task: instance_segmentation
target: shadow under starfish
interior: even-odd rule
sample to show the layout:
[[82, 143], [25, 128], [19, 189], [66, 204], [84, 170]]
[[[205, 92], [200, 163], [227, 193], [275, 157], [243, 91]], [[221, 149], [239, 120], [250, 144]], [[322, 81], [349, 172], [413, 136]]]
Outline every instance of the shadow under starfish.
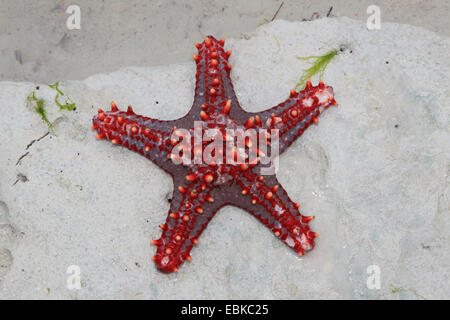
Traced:
[[[319, 114], [331, 105], [336, 105], [332, 88], [321, 82], [315, 88], [308, 79], [305, 89], [299, 92], [292, 90], [288, 99], [278, 105], [264, 111], [254, 113], [243, 110], [235, 94], [230, 76], [231, 65], [227, 62], [232, 51], [224, 51], [224, 39], [219, 41], [209, 35], [201, 44], [195, 44], [198, 49], [198, 54], [193, 56], [197, 66], [195, 95], [192, 107], [184, 117], [175, 120], [165, 121], [141, 116], [134, 113], [130, 106], [127, 111], [120, 111], [113, 102], [110, 111], [99, 110], [93, 121], [93, 129], [98, 131], [97, 139], [105, 138], [116, 144], [124, 146], [145, 156], [172, 176], [174, 184], [173, 196], [166, 222], [160, 226], [162, 233], [160, 239], [151, 241], [157, 248], [154, 260], [158, 269], [166, 273], [177, 271], [179, 266], [186, 260], [191, 260], [190, 252], [208, 223], [219, 209], [226, 205], [232, 205], [248, 211], [264, 224], [287, 245], [301, 255], [313, 249], [316, 233], [309, 230], [308, 224], [314, 217], [302, 216], [299, 210], [299, 204], [292, 201], [277, 180], [275, 174], [261, 175], [262, 163], [229, 164], [225, 161], [209, 163], [176, 164], [177, 155], [172, 152], [183, 136], [182, 127], [194, 133], [194, 121], [201, 121], [204, 128], [217, 129], [226, 136], [225, 130], [231, 127], [239, 129], [277, 129], [279, 133], [278, 143], [280, 155], [312, 124], [317, 123]], [[190, 160], [196, 153], [203, 154], [208, 144], [204, 142], [199, 146], [195, 146], [190, 154]], [[270, 144], [272, 138], [269, 134], [267, 144]]]

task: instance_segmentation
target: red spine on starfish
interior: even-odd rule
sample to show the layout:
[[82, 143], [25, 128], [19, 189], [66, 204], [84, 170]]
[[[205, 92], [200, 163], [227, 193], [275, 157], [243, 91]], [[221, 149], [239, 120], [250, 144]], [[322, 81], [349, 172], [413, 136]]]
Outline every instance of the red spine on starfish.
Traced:
[[[299, 92], [292, 90], [287, 100], [265, 111], [254, 113], [247, 112], [241, 107], [235, 94], [230, 76], [231, 66], [229, 59], [231, 51], [224, 51], [224, 40], [217, 40], [210, 35], [200, 44], [195, 44], [199, 52], [192, 57], [197, 65], [195, 96], [192, 107], [186, 116], [172, 121], [162, 121], [141, 116], [134, 113], [131, 107], [121, 112], [113, 102], [110, 111], [99, 110], [93, 121], [93, 129], [98, 132], [97, 138], [110, 140], [114, 144], [122, 145], [145, 156], [172, 176], [174, 184], [174, 190], [166, 222], [160, 226], [162, 233], [160, 238], [151, 242], [158, 247], [153, 258], [159, 270], [166, 272], [178, 271], [179, 266], [186, 260], [191, 260], [190, 253], [208, 223], [219, 209], [226, 205], [233, 205], [249, 212], [264, 224], [287, 245], [300, 255], [313, 249], [316, 233], [311, 231], [308, 224], [314, 217], [301, 215], [298, 203], [294, 203], [277, 180], [275, 174], [261, 176], [261, 162], [229, 164], [225, 160], [211, 163], [177, 164], [179, 156], [172, 153], [174, 147], [184, 138], [182, 129], [186, 129], [193, 133], [194, 121], [203, 121], [203, 128], [216, 129], [223, 133], [223, 144], [227, 142], [228, 137], [225, 131], [228, 127], [247, 129], [279, 129], [279, 153], [283, 152], [312, 124], [317, 124], [319, 115], [331, 105], [336, 105], [332, 88], [321, 82], [314, 87], [308, 79], [306, 88]], [[197, 155], [201, 158], [208, 146], [204, 141], [200, 146], [194, 145], [191, 151], [191, 160]], [[267, 144], [271, 144], [271, 137], [269, 133]], [[250, 148], [252, 144], [248, 140], [245, 145]], [[238, 150], [234, 149], [234, 157], [238, 155]], [[264, 154], [261, 150], [257, 149], [259, 156]]]

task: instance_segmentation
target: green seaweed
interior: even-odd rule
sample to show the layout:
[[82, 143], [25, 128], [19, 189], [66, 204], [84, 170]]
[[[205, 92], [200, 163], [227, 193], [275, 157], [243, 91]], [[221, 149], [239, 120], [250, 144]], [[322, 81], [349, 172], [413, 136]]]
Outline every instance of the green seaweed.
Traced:
[[64, 96], [64, 93], [60, 90], [58, 86], [59, 86], [59, 81], [57, 82], [53, 83], [55, 84], [47, 85], [51, 88], [56, 90], [60, 95]]
[[[296, 84], [295, 89], [297, 91], [302, 90], [306, 87], [306, 83], [308, 79], [309, 79], [313, 76], [318, 73], [321, 80], [323, 78], [324, 72], [327, 66], [333, 58], [337, 55], [338, 51], [336, 50], [332, 50], [321, 56], [296, 57], [297, 59], [304, 60], [313, 65], [309, 68], [305, 69], [298, 83]], [[316, 59], [312, 62], [311, 59]]]
[[405, 289], [394, 287], [391, 285], [391, 294], [396, 294], [403, 290]]
[[36, 98], [35, 91], [32, 91], [27, 98], [28, 101], [35, 104], [33, 108], [34, 108], [35, 112], [39, 114], [42, 120], [48, 125], [50, 129], [53, 127], [51, 122], [48, 120], [47, 116], [47, 112], [45, 108], [45, 103], [44, 99], [40, 98], [41, 99]]
[[418, 293], [415, 289], [411, 288], [406, 288], [394, 287], [391, 283], [390, 288], [391, 286], [391, 294], [397, 294], [403, 292], [408, 291], [412, 293], [417, 297], [420, 299], [424, 300], [428, 300], [427, 298]]
[[[39, 114], [41, 118], [48, 126], [52, 131], [53, 125], [49, 120], [47, 116], [46, 104], [44, 98], [36, 98], [36, 91], [33, 90], [28, 96], [27, 99], [32, 105], [35, 112]], [[59, 108], [59, 110], [67, 110], [71, 111], [76, 110], [76, 104], [72, 101], [70, 97], [66, 96], [59, 88], [59, 82], [55, 82], [55, 83], [47, 86], [57, 91], [54, 99], [55, 103]], [[65, 102], [61, 103], [59, 99], [61, 97], [65, 97]]]
[[264, 21], [258, 24], [257, 27], [259, 27], [266, 24], [270, 23], [272, 21], [270, 19], [264, 18]]
[[[59, 88], [59, 82], [55, 82], [54, 84], [48, 86], [51, 88], [56, 90], [57, 92], [56, 96], [55, 97], [55, 103], [60, 109], [61, 110], [67, 110], [72, 111], [76, 109], [76, 104], [69, 98], [71, 97], [65, 96], [65, 95]], [[60, 103], [58, 99], [61, 96], [67, 97], [66, 98], [65, 104]]]

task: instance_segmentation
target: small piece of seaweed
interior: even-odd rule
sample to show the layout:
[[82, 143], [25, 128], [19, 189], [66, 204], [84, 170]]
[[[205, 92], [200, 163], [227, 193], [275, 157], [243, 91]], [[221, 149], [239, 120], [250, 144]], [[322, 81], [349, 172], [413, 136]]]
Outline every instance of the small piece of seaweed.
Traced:
[[[48, 86], [51, 88], [56, 90], [57, 92], [56, 96], [55, 97], [55, 103], [60, 109], [61, 110], [65, 109], [66, 110], [72, 111], [76, 109], [76, 104], [69, 98], [71, 97], [65, 96], [66, 95], [57, 87], [59, 86], [59, 82], [55, 82], [54, 84]], [[65, 104], [61, 104], [58, 99], [60, 96], [64, 96], [67, 98], [66, 99]]]
[[408, 291], [412, 293], [419, 298], [423, 300], [428, 300], [427, 298], [418, 293], [415, 289], [410, 288], [406, 288], [394, 287], [391, 283], [390, 288], [391, 286], [391, 294], [397, 294], [401, 292]]
[[[297, 59], [304, 60], [313, 65], [307, 69], [305, 69], [299, 81], [296, 85], [295, 88], [296, 91], [303, 90], [306, 86], [307, 79], [311, 78], [313, 76], [318, 73], [320, 78], [322, 80], [325, 69], [332, 59], [335, 57], [338, 52], [337, 50], [332, 50], [321, 56], [296, 57]], [[312, 62], [310, 60], [312, 59], [316, 59]]]
[[27, 98], [27, 99], [30, 103], [34, 103], [34, 110], [39, 114], [42, 119], [49, 127], [50, 128], [52, 128], [52, 123], [48, 120], [47, 116], [47, 112], [45, 108], [45, 102], [43, 98], [38, 99], [36, 98], [35, 91], [33, 91]]
[[[56, 95], [54, 100], [56, 105], [58, 106], [60, 110], [67, 110], [72, 111], [76, 109], [76, 104], [67, 96], [59, 89], [59, 82], [55, 82], [55, 83], [48, 86], [56, 91]], [[47, 111], [45, 107], [45, 102], [43, 98], [38, 99], [36, 96], [36, 92], [32, 91], [27, 98], [28, 101], [33, 104], [34, 103], [33, 109], [39, 114], [43, 121], [47, 124], [50, 129], [53, 129], [53, 124], [49, 120], [47, 116]], [[65, 98], [65, 102], [63, 105], [59, 100], [60, 96]], [[39, 87], [36, 88], [39, 89]]]

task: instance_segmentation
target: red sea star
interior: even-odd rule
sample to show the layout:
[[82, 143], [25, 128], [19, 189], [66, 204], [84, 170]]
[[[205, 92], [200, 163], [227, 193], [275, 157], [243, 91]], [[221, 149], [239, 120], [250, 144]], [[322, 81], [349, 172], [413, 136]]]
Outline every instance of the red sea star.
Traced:
[[[289, 99], [280, 104], [263, 112], [251, 113], [242, 109], [235, 94], [230, 76], [231, 65], [227, 63], [231, 52], [223, 50], [224, 40], [217, 41], [213, 36], [207, 36], [202, 44], [196, 44], [199, 53], [193, 57], [197, 65], [195, 96], [192, 108], [185, 116], [176, 120], [164, 121], [136, 115], [130, 106], [126, 111], [120, 111], [113, 102], [110, 111], [105, 112], [100, 109], [93, 120], [93, 129], [98, 131], [97, 138], [106, 138], [114, 144], [120, 144], [147, 157], [171, 175], [175, 186], [168, 216], [165, 223], [159, 226], [163, 229], [161, 239], [152, 241], [157, 247], [157, 252], [153, 258], [159, 270], [167, 273], [177, 271], [180, 264], [185, 260], [191, 260], [189, 253], [200, 235], [217, 211], [225, 205], [233, 205], [251, 213], [269, 228], [285, 243], [300, 255], [314, 247], [314, 238], [318, 235], [309, 229], [308, 224], [314, 217], [302, 216], [298, 210], [299, 204], [293, 202], [279, 183], [274, 173], [262, 176], [260, 172], [262, 163], [230, 164], [226, 163], [174, 164], [177, 156], [172, 154], [173, 147], [184, 137], [179, 128], [185, 128], [193, 132], [194, 121], [202, 121], [204, 129], [208, 128], [219, 129], [222, 133], [230, 126], [236, 128], [279, 129], [279, 153], [283, 153], [310, 124], [317, 123], [319, 114], [331, 105], [336, 105], [332, 88], [321, 82], [314, 88], [309, 80], [304, 90], [300, 92], [291, 91]], [[207, 145], [194, 146], [190, 159], [195, 154], [204, 152]], [[224, 143], [228, 139], [225, 133]]]

